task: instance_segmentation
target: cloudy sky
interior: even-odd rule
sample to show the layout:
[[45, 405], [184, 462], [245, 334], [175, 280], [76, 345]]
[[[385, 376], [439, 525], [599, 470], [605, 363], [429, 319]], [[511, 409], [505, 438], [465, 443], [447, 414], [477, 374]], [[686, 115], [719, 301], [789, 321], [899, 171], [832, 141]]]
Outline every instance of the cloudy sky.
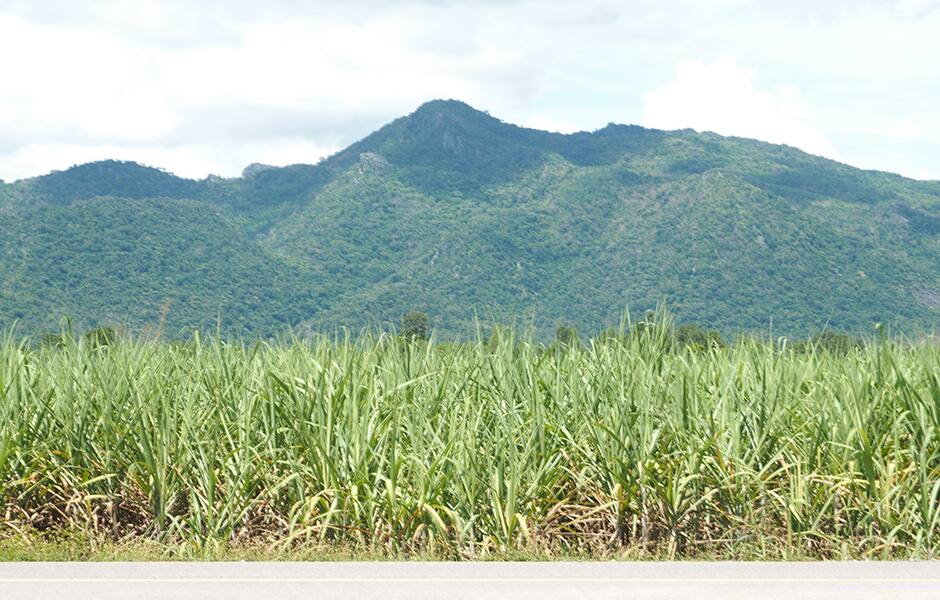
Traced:
[[940, 0], [634, 1], [429, 2], [171, 1], [0, 1], [0, 178], [9, 181], [104, 158], [135, 160], [187, 176], [236, 175], [251, 161], [274, 164], [313, 163], [432, 98], [459, 98], [509, 122], [556, 131], [593, 130], [614, 121], [667, 129], [692, 128], [785, 143], [857, 166], [893, 171], [917, 178], [940, 178]]

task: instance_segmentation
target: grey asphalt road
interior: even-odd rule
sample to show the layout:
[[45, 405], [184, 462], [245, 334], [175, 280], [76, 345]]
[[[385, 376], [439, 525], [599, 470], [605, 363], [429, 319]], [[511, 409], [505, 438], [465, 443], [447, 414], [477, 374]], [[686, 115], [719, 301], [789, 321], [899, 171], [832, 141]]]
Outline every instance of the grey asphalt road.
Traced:
[[815, 563], [648, 563], [614, 562], [570, 563], [207, 563], [0, 563], [0, 599], [92, 599], [96, 600], [129, 599], [269, 600], [302, 598], [383, 599], [540, 599], [555, 598], [699, 600], [774, 599], [800, 600], [813, 599], [940, 599], [940, 561], [875, 563], [847, 562]]

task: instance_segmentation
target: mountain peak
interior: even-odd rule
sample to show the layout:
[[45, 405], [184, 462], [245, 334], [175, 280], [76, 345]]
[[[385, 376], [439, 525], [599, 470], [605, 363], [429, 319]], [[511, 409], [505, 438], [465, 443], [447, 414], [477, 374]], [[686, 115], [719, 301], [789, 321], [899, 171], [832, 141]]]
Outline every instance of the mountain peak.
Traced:
[[63, 171], [56, 171], [29, 180], [30, 189], [39, 198], [58, 204], [67, 204], [78, 199], [100, 196], [112, 196], [130, 198], [150, 198], [160, 196], [196, 198], [199, 194], [200, 184], [195, 181], [178, 177], [164, 170], [144, 165], [134, 161], [102, 160], [73, 166]]
[[480, 129], [499, 130], [514, 127], [490, 116], [487, 112], [476, 109], [464, 102], [452, 99], [439, 99], [426, 102], [420, 106], [411, 114], [402, 119], [410, 127], [434, 131], [449, 131], [456, 134], [459, 130], [465, 133]]
[[432, 99], [421, 104], [411, 115], [431, 113], [471, 114], [476, 114], [489, 116], [485, 111], [481, 111], [462, 101], [457, 99]]
[[135, 161], [129, 161], [110, 159], [104, 159], [85, 163], [73, 165], [63, 171], [54, 171], [51, 173], [81, 174], [97, 172], [96, 173], [106, 172], [111, 174], [118, 173], [131, 173], [164, 171], [155, 167], [147, 166]]

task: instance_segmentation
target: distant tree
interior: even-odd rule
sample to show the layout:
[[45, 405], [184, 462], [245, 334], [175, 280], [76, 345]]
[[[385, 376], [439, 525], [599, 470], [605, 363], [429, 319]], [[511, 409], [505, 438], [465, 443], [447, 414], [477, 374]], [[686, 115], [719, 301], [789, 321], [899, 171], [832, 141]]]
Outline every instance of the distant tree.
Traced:
[[559, 325], [555, 331], [555, 341], [558, 346], [568, 346], [577, 345], [579, 341], [577, 330], [573, 327], [565, 325]]
[[700, 350], [724, 346], [719, 332], [715, 330], [707, 330], [695, 324], [682, 324], [677, 327], [674, 334], [674, 338], [676, 345], [680, 348], [686, 347]]
[[83, 336], [87, 343], [95, 348], [106, 347], [114, 343], [117, 338], [117, 333], [115, 329], [111, 327], [100, 327], [86, 332]]
[[653, 330], [657, 327], [657, 313], [654, 311], [647, 311], [642, 318], [635, 323], [633, 327], [632, 333], [637, 336], [642, 336], [647, 332]]
[[672, 316], [665, 307], [661, 307], [654, 311], [647, 311], [643, 317], [634, 323], [630, 331], [630, 335], [634, 341], [640, 343], [647, 351], [668, 352], [674, 348], [674, 329]]
[[794, 348], [798, 351], [807, 352], [815, 349], [836, 354], [847, 354], [853, 350], [864, 346], [864, 341], [860, 338], [844, 333], [832, 331], [823, 331], [802, 342], [797, 343]]
[[624, 330], [618, 327], [610, 327], [596, 335], [594, 339], [596, 343], [603, 344], [617, 342], [623, 344], [626, 340], [626, 336]]
[[44, 346], [55, 348], [61, 348], [65, 346], [68, 338], [66, 334], [60, 333], [43, 333], [39, 338], [39, 343]]
[[429, 339], [431, 330], [429, 317], [425, 313], [415, 310], [411, 310], [402, 317], [400, 332], [401, 336], [407, 339], [421, 340], [423, 341]]
[[497, 324], [492, 327], [490, 335], [487, 342], [487, 346], [490, 351], [494, 351], [499, 348], [504, 339], [508, 339], [509, 334], [509, 330], [502, 326]]

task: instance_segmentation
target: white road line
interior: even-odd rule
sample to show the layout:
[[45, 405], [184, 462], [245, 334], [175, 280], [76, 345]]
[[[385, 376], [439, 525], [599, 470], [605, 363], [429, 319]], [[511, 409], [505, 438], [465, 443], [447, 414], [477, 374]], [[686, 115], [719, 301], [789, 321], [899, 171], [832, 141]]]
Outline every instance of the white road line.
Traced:
[[785, 583], [802, 584], [940, 584], [940, 578], [803, 578], [796, 576], [789, 578], [687, 578], [665, 577], [583, 577], [571, 578], [509, 577], [449, 578], [248, 578], [90, 578], [0, 578], [0, 584], [28, 583], [33, 584], [55, 583], [60, 584], [179, 584], [183, 583], [200, 584], [378, 584], [472, 583], [481, 584], [493, 583], [502, 584], [525, 583], [626, 583], [725, 584]]

